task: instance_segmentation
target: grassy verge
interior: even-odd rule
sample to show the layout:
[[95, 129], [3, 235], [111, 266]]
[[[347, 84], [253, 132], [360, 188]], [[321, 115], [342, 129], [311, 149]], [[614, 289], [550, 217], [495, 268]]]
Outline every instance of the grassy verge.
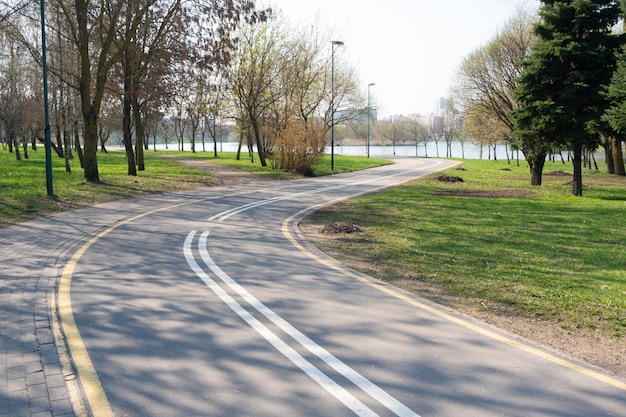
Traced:
[[[238, 161], [234, 152], [225, 152], [219, 153], [217, 159], [212, 152], [199, 152], [195, 153], [187, 152], [172, 152], [168, 151], [163, 153], [170, 155], [191, 159], [204, 160], [216, 164], [226, 165], [252, 173], [269, 179], [282, 180], [300, 178], [298, 175], [284, 172], [272, 168], [269, 159], [267, 162], [268, 166], [262, 167], [255, 153], [254, 161], [250, 159], [247, 153], [242, 155], [242, 159]], [[335, 155], [335, 163], [334, 170], [331, 170], [331, 155], [324, 155], [322, 160], [319, 164], [315, 166], [313, 171], [315, 176], [321, 176], [336, 173], [350, 172], [374, 167], [390, 163], [390, 161], [374, 158], [369, 158], [340, 155]]]
[[546, 165], [543, 187], [530, 187], [527, 168], [511, 166], [505, 162], [485, 161], [465, 161], [460, 169], [452, 169], [442, 174], [461, 177], [465, 182], [448, 183], [437, 180], [438, 174], [412, 183], [320, 210], [304, 222], [320, 225], [332, 222], [351, 222], [365, 229], [365, 234], [353, 234], [319, 241], [321, 248], [348, 264], [369, 274], [411, 290], [425, 288], [432, 293], [461, 297], [469, 303], [497, 314], [540, 318], [554, 322], [566, 329], [586, 328], [594, 329], [612, 337], [626, 337], [626, 179], [597, 173], [584, 175], [585, 197], [571, 197], [570, 165], [550, 164]]
[[[220, 153], [216, 159], [211, 152], [162, 152], [158, 154], [152, 151], [146, 151], [146, 171], [141, 172], [135, 177], [128, 176], [125, 156], [123, 152], [98, 153], [98, 164], [102, 184], [85, 183], [82, 170], [77, 159], [71, 161], [71, 173], [66, 172], [64, 160], [53, 157], [53, 180], [54, 198], [48, 198], [46, 192], [45, 163], [44, 149], [41, 147], [36, 151], [29, 150], [29, 159], [17, 161], [14, 154], [0, 148], [0, 227], [65, 210], [115, 200], [143, 196], [156, 193], [179, 191], [214, 185], [214, 176], [201, 170], [186, 167], [174, 160], [160, 157], [159, 154], [167, 154], [187, 158], [201, 159], [211, 163], [225, 164], [270, 179], [289, 179], [295, 176], [266, 167], [261, 167], [257, 158], [253, 163], [248, 159], [237, 161], [234, 153]], [[380, 160], [340, 156], [336, 156], [336, 172], [355, 170], [386, 163]], [[330, 160], [327, 156], [316, 169], [316, 174], [321, 175], [329, 172]]]

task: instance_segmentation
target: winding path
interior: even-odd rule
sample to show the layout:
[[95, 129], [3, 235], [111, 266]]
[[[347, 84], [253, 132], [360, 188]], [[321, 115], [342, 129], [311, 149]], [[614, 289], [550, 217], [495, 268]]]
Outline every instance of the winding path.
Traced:
[[[420, 159], [398, 159], [395, 165], [324, 178], [213, 188], [102, 205], [3, 230], [0, 238], [6, 243], [14, 233], [21, 237], [23, 251], [33, 243], [41, 254], [48, 253], [37, 274], [47, 278], [44, 301], [35, 293], [35, 317], [40, 317], [42, 300], [50, 311], [57, 311], [52, 291], [58, 289], [59, 342], [66, 339], [75, 368], [69, 368], [61, 356], [59, 369], [78, 370], [78, 383], [72, 384], [74, 374], [66, 370], [65, 377], [95, 416], [266, 416], [581, 416], [620, 415], [626, 408], [626, 384], [583, 363], [575, 362], [348, 269], [321, 254], [299, 237], [297, 220], [317, 206], [407, 181], [449, 166], [452, 162]], [[30, 242], [38, 232], [50, 229], [53, 234], [39, 242]], [[24, 272], [5, 267], [15, 280]], [[46, 321], [54, 329], [54, 319]]]

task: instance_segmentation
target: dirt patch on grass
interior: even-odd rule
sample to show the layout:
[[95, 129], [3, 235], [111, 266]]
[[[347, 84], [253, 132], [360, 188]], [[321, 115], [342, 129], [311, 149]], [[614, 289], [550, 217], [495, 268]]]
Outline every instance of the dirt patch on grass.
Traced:
[[[409, 277], [394, 277], [385, 280], [402, 289], [465, 314], [554, 350], [612, 372], [621, 377], [626, 377], [626, 337], [614, 338], [583, 327], [576, 329], [564, 329], [557, 323], [539, 318], [521, 317], [511, 310], [498, 305], [487, 303], [481, 300], [466, 298], [452, 295], [437, 287], [431, 286], [427, 282]], [[339, 233], [322, 233], [323, 225], [311, 223], [308, 219], [300, 223], [299, 227], [306, 239], [324, 252], [350, 267], [364, 272], [371, 271], [373, 267], [357, 257], [354, 250], [349, 253], [341, 247], [348, 245], [343, 241], [346, 235]], [[380, 266], [375, 270], [382, 272], [385, 268]], [[505, 192], [504, 196], [510, 195]]]
[[333, 234], [360, 233], [364, 233], [364, 230], [360, 227], [351, 223], [345, 222], [340, 223], [329, 223], [325, 225], [320, 231], [320, 233], [325, 234]]
[[441, 175], [435, 178], [441, 182], [455, 183], [460, 182], [464, 182], [464, 181], [461, 177], [455, 176]]

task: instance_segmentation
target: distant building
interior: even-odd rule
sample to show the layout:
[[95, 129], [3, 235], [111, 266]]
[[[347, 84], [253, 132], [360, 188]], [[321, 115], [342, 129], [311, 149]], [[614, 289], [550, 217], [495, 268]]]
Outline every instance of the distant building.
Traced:
[[437, 102], [436, 111], [437, 115], [442, 115], [446, 110], [448, 106], [449, 100], [449, 99], [442, 97], [440, 97]]
[[[355, 113], [354, 109], [340, 110], [335, 110], [335, 120], [349, 120], [350, 116], [356, 114], [353, 120], [358, 124], [367, 124], [368, 120], [367, 107], [363, 107], [365, 108], [358, 109]], [[378, 121], [377, 112], [377, 108], [370, 108], [370, 122], [374, 123]]]

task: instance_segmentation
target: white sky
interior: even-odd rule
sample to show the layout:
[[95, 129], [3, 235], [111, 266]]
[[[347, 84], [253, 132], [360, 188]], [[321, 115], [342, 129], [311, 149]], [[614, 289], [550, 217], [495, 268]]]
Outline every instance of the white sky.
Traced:
[[259, 0], [259, 5], [266, 4], [281, 11], [286, 18], [295, 23], [313, 22], [318, 15], [332, 31], [335, 39], [345, 42], [340, 55], [337, 49], [335, 59], [345, 59], [356, 68], [366, 97], [368, 83], [376, 83], [371, 88], [372, 106], [377, 108], [379, 118], [396, 114], [429, 113], [434, 111], [438, 98], [448, 96], [454, 75], [462, 60], [472, 52], [492, 39], [520, 6], [535, 12], [540, 4], [537, 0], [310, 0]]

